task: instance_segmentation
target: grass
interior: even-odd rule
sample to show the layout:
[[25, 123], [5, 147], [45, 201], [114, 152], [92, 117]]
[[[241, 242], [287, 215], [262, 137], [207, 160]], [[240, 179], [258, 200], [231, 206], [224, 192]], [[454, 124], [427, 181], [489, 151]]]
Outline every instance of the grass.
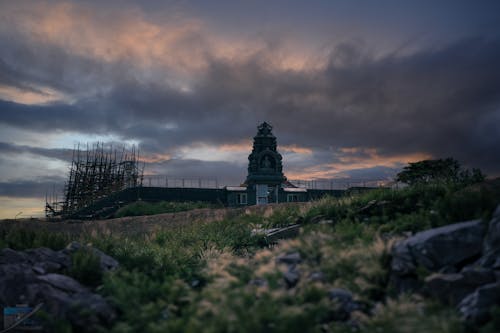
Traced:
[[[306, 207], [286, 206], [276, 210], [269, 216], [245, 215], [222, 221], [178, 226], [148, 234], [129, 237], [96, 234], [79, 236], [78, 241], [91, 244], [118, 260], [121, 266], [118, 270], [101, 275], [97, 274], [96, 262], [91, 253], [78, 252], [73, 255], [73, 267], [69, 274], [106, 297], [117, 308], [119, 316], [113, 326], [101, 330], [115, 332], [351, 332], [355, 330], [363, 332], [466, 332], [467, 328], [460, 322], [454, 309], [411, 295], [396, 298], [389, 292], [388, 279], [391, 245], [404, 234], [469, 219], [488, 217], [499, 198], [479, 188], [463, 188], [441, 185], [430, 185], [402, 189], [397, 191], [378, 190], [351, 197], [321, 199]], [[13, 229], [0, 234], [0, 246], [18, 249], [45, 246], [60, 250], [74, 238], [69, 235]], [[341, 323], [335, 320], [337, 313], [327, 294], [331, 288], [346, 288], [352, 292], [355, 299], [368, 310], [353, 313], [354, 322]], [[302, 220], [303, 227], [298, 238], [281, 242], [269, 249], [261, 237], [251, 235], [251, 231], [257, 224], [266, 227], [285, 226]], [[286, 289], [282, 275], [288, 268], [275, 262], [276, 256], [295, 251], [301, 253], [302, 261], [297, 267], [302, 279], [293, 289]], [[319, 270], [325, 275], [324, 282], [311, 282], [307, 278]], [[310, 223], [319, 215], [334, 222], [323, 225]], [[491, 332], [498, 328], [498, 322], [494, 321], [480, 329], [485, 332]], [[371, 209], [362, 209], [375, 200], [380, 204]], [[61, 323], [61, 331], [68, 331], [68, 325]], [[134, 205], [129, 211], [137, 212], [141, 210]]]
[[142, 201], [138, 201], [120, 208], [115, 214], [115, 217], [135, 216], [152, 215], [166, 213], [172, 213], [202, 208], [216, 208], [216, 205], [203, 202], [171, 202], [163, 201], [155, 203], [151, 203]]

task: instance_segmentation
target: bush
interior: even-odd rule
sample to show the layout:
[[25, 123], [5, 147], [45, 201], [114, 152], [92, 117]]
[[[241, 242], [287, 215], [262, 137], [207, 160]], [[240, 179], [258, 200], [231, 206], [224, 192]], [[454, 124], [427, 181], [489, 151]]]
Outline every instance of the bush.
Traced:
[[96, 255], [95, 255], [91, 249], [80, 249], [71, 254], [71, 266], [67, 274], [80, 282], [85, 285], [95, 287], [102, 283], [102, 273], [100, 267], [100, 258]]

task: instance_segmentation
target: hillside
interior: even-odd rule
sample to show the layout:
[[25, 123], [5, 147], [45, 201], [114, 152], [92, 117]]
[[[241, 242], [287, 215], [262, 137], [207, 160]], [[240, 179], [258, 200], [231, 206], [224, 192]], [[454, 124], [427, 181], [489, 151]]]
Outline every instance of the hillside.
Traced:
[[[358, 196], [339, 199], [327, 198], [304, 205], [277, 205], [239, 209], [201, 209], [188, 212], [97, 221], [52, 223], [37, 221], [1, 221], [0, 226], [0, 258], [2, 305], [16, 297], [14, 292], [7, 292], [9, 284], [8, 272], [21, 272], [15, 282], [17, 286], [26, 283], [33, 291], [48, 285], [54, 293], [42, 292], [26, 295], [34, 300], [44, 299], [46, 306], [41, 321], [50, 332], [92, 331], [131, 332], [495, 332], [500, 329], [497, 303], [499, 268], [500, 210], [493, 214], [500, 201], [500, 179], [477, 185], [466, 187], [438, 185], [417, 186], [398, 190], [378, 190]], [[265, 229], [285, 227], [300, 224], [298, 236], [275, 242], [266, 237]], [[61, 303], [74, 308], [72, 312], [61, 311]], [[476, 301], [490, 301], [479, 310]], [[489, 298], [481, 294], [484, 287]], [[57, 300], [49, 297], [58, 294]]]

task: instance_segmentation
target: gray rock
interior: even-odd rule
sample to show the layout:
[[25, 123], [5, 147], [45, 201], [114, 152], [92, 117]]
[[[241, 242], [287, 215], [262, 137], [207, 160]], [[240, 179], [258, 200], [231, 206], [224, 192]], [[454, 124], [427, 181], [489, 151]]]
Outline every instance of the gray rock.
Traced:
[[72, 278], [64, 275], [58, 274], [45, 274], [47, 275], [38, 276], [36, 281], [41, 281], [45, 282], [49, 284], [53, 287], [70, 293], [83, 293], [88, 292], [88, 289], [83, 286], [78, 282]]
[[56, 264], [61, 266], [59, 267], [68, 268], [71, 264], [71, 258], [67, 255], [59, 251], [55, 251], [51, 249], [41, 247], [43, 248], [30, 249], [25, 251], [25, 253], [29, 259], [30, 264], [40, 263], [47, 262]]
[[29, 262], [27, 255], [23, 252], [16, 251], [12, 249], [8, 248], [5, 248], [1, 250], [0, 255], [0, 265], [6, 264], [10, 264], [27, 263]]
[[266, 279], [258, 278], [257, 279], [253, 279], [248, 282], [249, 285], [253, 285], [259, 287], [263, 287], [268, 285], [268, 281]]
[[391, 265], [392, 272], [401, 275], [411, 274], [415, 272], [417, 266], [421, 265], [430, 271], [435, 272], [446, 266], [454, 266], [463, 262], [480, 254], [482, 246], [482, 242], [485, 231], [485, 224], [478, 220], [449, 225], [421, 232], [397, 244], [392, 251], [393, 257]]
[[282, 263], [290, 265], [295, 265], [300, 263], [301, 261], [302, 260], [299, 252], [294, 252], [279, 256], [276, 259], [277, 264]]
[[445, 274], [451, 274], [458, 273], [458, 271], [456, 267], [454, 266], [449, 265], [442, 267], [438, 272], [438, 273]]
[[54, 273], [62, 271], [65, 267], [58, 263], [49, 261], [45, 261], [47, 262], [42, 262], [34, 263], [33, 268], [33, 272], [34, 270], [37, 274], [41, 274], [41, 275], [50, 273]]
[[[22, 303], [34, 306], [40, 303], [44, 304], [43, 310], [55, 318], [68, 320], [77, 331], [88, 332], [94, 331], [97, 325], [108, 325], [116, 316], [115, 311], [102, 296], [95, 294], [72, 278], [58, 273], [64, 272], [71, 264], [71, 253], [67, 251], [56, 251], [46, 248], [38, 248], [24, 251], [15, 251], [11, 249], [3, 249], [0, 253], [0, 306], [12, 305]], [[99, 251], [95, 252], [100, 256], [103, 270], [115, 267], [115, 260]]]
[[495, 273], [491, 270], [479, 268], [475, 269], [470, 269], [460, 272], [462, 273], [444, 274], [437, 273], [426, 278], [425, 283], [425, 292], [447, 304], [457, 305], [462, 299], [479, 287], [483, 285], [495, 282]]
[[500, 248], [500, 205], [498, 205], [489, 224], [487, 234], [484, 241], [483, 249], [483, 253], [487, 254], [493, 252], [499, 252]]
[[477, 289], [462, 300], [457, 307], [463, 319], [472, 323], [479, 325], [487, 322], [490, 318], [490, 311], [493, 306], [500, 304], [500, 283], [494, 283], [485, 285]]
[[30, 249], [25, 251], [16, 251], [9, 248], [5, 248], [0, 253], [0, 264], [17, 264], [22, 263], [39, 266], [39, 269], [48, 270], [58, 270], [70, 267], [71, 262], [70, 258], [63, 253], [47, 248]]
[[489, 252], [485, 254], [480, 258], [478, 260], [474, 265], [497, 270], [500, 270], [500, 249], [498, 249]]
[[345, 289], [339, 288], [334, 288], [329, 291], [329, 296], [330, 300], [334, 302], [336, 307], [334, 320], [339, 320], [344, 321], [349, 319], [351, 312], [355, 311], [360, 309], [360, 304], [353, 300], [353, 296], [351, 292]]
[[288, 271], [284, 273], [283, 277], [287, 286], [287, 288], [292, 288], [296, 286], [300, 279], [300, 274], [298, 270], [294, 267], [291, 267]]
[[315, 271], [317, 272], [313, 272], [308, 276], [308, 280], [312, 282], [325, 282], [326, 280], [326, 278], [323, 272], [319, 271]]

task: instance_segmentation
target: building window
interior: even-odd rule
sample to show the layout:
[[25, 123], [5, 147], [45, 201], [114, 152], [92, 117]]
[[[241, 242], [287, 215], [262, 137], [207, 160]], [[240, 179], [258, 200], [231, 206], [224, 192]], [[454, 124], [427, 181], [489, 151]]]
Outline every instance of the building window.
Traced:
[[246, 205], [247, 203], [247, 194], [245, 193], [238, 193], [237, 196], [237, 204], [240, 205]]
[[288, 194], [287, 197], [287, 202], [296, 202], [300, 201], [298, 199], [298, 195], [296, 194]]

